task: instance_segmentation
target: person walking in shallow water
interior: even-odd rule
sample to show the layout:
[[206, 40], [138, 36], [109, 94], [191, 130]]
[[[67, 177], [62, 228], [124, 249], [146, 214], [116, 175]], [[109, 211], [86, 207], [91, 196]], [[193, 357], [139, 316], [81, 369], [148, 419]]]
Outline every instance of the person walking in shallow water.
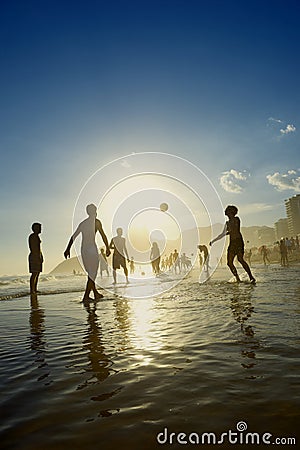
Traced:
[[37, 288], [38, 280], [39, 276], [42, 271], [43, 257], [41, 250], [41, 240], [39, 236], [41, 232], [41, 223], [32, 223], [32, 229], [33, 233], [30, 235], [28, 240], [30, 252], [29, 257], [29, 272], [31, 273], [30, 282], [30, 294], [37, 294]]
[[108, 241], [101, 224], [100, 220], [96, 218], [97, 216], [97, 207], [93, 204], [91, 204], [86, 207], [86, 211], [88, 215], [88, 218], [82, 221], [78, 226], [76, 230], [70, 239], [64, 254], [65, 259], [70, 258], [70, 250], [73, 243], [76, 238], [80, 233], [82, 234], [81, 255], [84, 267], [88, 275], [87, 283], [83, 299], [83, 302], [88, 301], [90, 292], [93, 291], [95, 300], [103, 297], [103, 295], [98, 292], [96, 288], [95, 281], [99, 266], [99, 255], [95, 239], [95, 235], [98, 230], [101, 235], [102, 239], [106, 247], [106, 256], [110, 256], [110, 251]]
[[270, 261], [268, 257], [268, 250], [266, 246], [267, 245], [263, 245], [260, 249], [261, 254], [262, 256], [263, 262], [266, 267], [267, 263], [270, 264]]
[[153, 272], [155, 275], [159, 275], [160, 271], [160, 251], [157, 242], [153, 242], [152, 245], [150, 255], [150, 259], [152, 267]]
[[281, 266], [287, 266], [289, 265], [288, 260], [288, 253], [285, 241], [285, 239], [281, 238], [279, 245], [280, 254], [281, 258]]
[[203, 263], [205, 271], [208, 272], [209, 268], [209, 253], [207, 248], [206, 245], [198, 245], [198, 248], [200, 253], [203, 252]]
[[225, 214], [229, 219], [226, 223], [222, 232], [222, 233], [210, 242], [210, 245], [219, 240], [229, 234], [230, 240], [227, 252], [227, 264], [233, 274], [238, 282], [241, 281], [237, 272], [237, 270], [233, 263], [235, 257], [236, 255], [238, 260], [244, 269], [247, 273], [251, 282], [255, 284], [255, 279], [252, 274], [250, 267], [244, 259], [244, 243], [242, 235], [240, 229], [240, 219], [236, 215], [239, 209], [235, 206], [231, 205], [226, 207]]
[[110, 244], [110, 248], [114, 250], [113, 255], [113, 284], [116, 284], [116, 270], [121, 268], [123, 268], [127, 283], [129, 282], [128, 277], [128, 270], [126, 265], [126, 261], [125, 256], [128, 262], [130, 262], [126, 246], [126, 241], [124, 237], [122, 237], [123, 229], [119, 227], [116, 231], [117, 231], [117, 236], [113, 237]]

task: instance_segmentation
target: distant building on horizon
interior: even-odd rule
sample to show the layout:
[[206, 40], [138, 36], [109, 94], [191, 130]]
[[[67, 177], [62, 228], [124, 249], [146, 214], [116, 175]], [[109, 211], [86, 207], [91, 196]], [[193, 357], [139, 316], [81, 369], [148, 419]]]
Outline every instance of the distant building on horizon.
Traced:
[[300, 233], [300, 194], [298, 194], [286, 200], [285, 201], [285, 206], [287, 215], [288, 225], [289, 237], [295, 236]]
[[286, 218], [281, 218], [274, 224], [275, 230], [275, 236], [277, 241], [281, 241], [279, 240], [284, 237], [284, 238], [289, 236], [288, 219]]

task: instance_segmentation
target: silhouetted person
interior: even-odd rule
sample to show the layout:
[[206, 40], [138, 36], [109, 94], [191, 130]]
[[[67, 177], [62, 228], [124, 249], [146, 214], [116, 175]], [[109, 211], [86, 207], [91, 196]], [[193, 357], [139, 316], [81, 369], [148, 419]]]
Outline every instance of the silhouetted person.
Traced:
[[260, 250], [263, 260], [264, 265], [270, 264], [270, 261], [268, 257], [268, 250], [266, 246], [264, 245], [263, 245]]
[[199, 245], [198, 248], [200, 252], [203, 252], [203, 263], [205, 271], [207, 272], [209, 268], [209, 253], [206, 245]]
[[130, 262], [126, 246], [126, 242], [124, 237], [122, 237], [123, 232], [122, 228], [117, 228], [117, 236], [113, 237], [110, 244], [110, 248], [114, 250], [113, 255], [113, 274], [114, 284], [116, 284], [116, 270], [122, 267], [124, 271], [126, 277], [126, 281], [128, 284], [128, 273], [125, 256], [128, 262]]
[[201, 252], [199, 250], [199, 255], [198, 253], [199, 259], [199, 264], [201, 268], [203, 264], [203, 260]]
[[152, 269], [155, 275], [158, 275], [160, 272], [160, 251], [157, 242], [153, 242], [150, 254], [150, 258], [152, 267]]
[[173, 256], [173, 263], [175, 275], [177, 272], [177, 267], [178, 269], [179, 274], [181, 270], [179, 254], [177, 250], [178, 249], [175, 249], [172, 258]]
[[32, 230], [34, 232], [30, 235], [28, 240], [30, 252], [29, 257], [29, 272], [32, 274], [30, 278], [30, 294], [37, 294], [37, 288], [38, 280], [39, 276], [42, 271], [43, 257], [41, 250], [41, 241], [39, 235], [41, 232], [41, 223], [32, 223]]
[[171, 269], [173, 265], [173, 254], [171, 253], [167, 259], [167, 264], [168, 270], [172, 270]]
[[133, 274], [134, 274], [135, 270], [135, 266], [134, 262], [133, 257], [131, 257], [130, 261], [129, 265], [130, 263], [130, 273]]
[[189, 263], [190, 263], [189, 259], [186, 255], [186, 253], [183, 253], [181, 257], [181, 268], [186, 271], [190, 265]]
[[229, 219], [225, 225], [222, 233], [210, 242], [210, 245], [229, 234], [230, 239], [229, 246], [227, 252], [227, 264], [233, 274], [238, 282], [241, 281], [237, 272], [237, 270], [233, 263], [235, 256], [237, 256], [238, 260], [244, 269], [247, 273], [251, 282], [255, 283], [255, 279], [252, 274], [249, 266], [244, 259], [244, 243], [242, 235], [240, 229], [240, 219], [236, 215], [238, 211], [237, 206], [229, 205], [225, 210], [225, 214]]
[[248, 261], [250, 267], [251, 265], [252, 252], [251, 248], [250, 248], [247, 253], [247, 259], [246, 257], [245, 255], [245, 259], [249, 260]]
[[106, 255], [104, 251], [104, 248], [101, 248], [100, 253], [100, 275], [102, 278], [102, 274], [105, 270], [107, 274], [107, 276], [109, 276], [109, 271], [108, 266], [107, 259]]
[[291, 241], [287, 236], [285, 240], [285, 245], [287, 249], [287, 252], [290, 253], [292, 252], [292, 245]]
[[280, 254], [281, 258], [281, 265], [283, 266], [287, 266], [289, 265], [288, 260], [288, 251], [286, 246], [286, 242], [285, 239], [281, 239], [279, 245]]
[[99, 256], [97, 246], [95, 241], [95, 237], [97, 230], [101, 235], [102, 239], [106, 247], [106, 256], [110, 256], [110, 252], [107, 238], [102, 227], [101, 221], [97, 219], [97, 209], [95, 205], [91, 204], [86, 207], [86, 211], [88, 215], [88, 218], [81, 222], [74, 233], [71, 237], [66, 250], [65, 249], [64, 256], [66, 259], [70, 257], [70, 250], [73, 243], [76, 238], [80, 233], [82, 234], [81, 253], [83, 264], [88, 275], [88, 279], [83, 299], [83, 301], [89, 300], [89, 295], [92, 290], [96, 300], [104, 296], [98, 292], [96, 288], [95, 281], [97, 275], [99, 264]]

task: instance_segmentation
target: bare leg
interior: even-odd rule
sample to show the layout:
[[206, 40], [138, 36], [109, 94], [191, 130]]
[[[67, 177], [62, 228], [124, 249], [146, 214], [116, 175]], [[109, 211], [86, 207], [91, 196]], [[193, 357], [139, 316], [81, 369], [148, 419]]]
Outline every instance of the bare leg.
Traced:
[[113, 269], [113, 276], [114, 284], [116, 284], [116, 269]]
[[241, 281], [237, 272], [237, 270], [233, 263], [233, 262], [235, 255], [230, 253], [228, 253], [227, 258], [227, 264], [230, 269], [232, 273], [235, 277], [238, 283], [239, 282]]
[[255, 282], [255, 279], [252, 274], [249, 266], [245, 260], [244, 259], [242, 254], [239, 254], [238, 256], [238, 260], [239, 262], [247, 273], [251, 282]]
[[30, 278], [30, 292], [33, 294], [37, 293], [37, 285], [39, 276], [39, 272], [33, 272]]
[[101, 294], [96, 288], [94, 289], [93, 290], [94, 294], [94, 298], [96, 299], [100, 299], [104, 297], [103, 294]]
[[40, 273], [39, 271], [36, 276], [35, 283], [35, 289], [36, 293], [38, 293], [37, 286]]
[[97, 299], [103, 298], [103, 296], [97, 289], [94, 281], [92, 279], [91, 287], [92, 285], [92, 290], [94, 294], [94, 298]]
[[36, 273], [32, 273], [30, 279], [30, 291], [33, 295], [35, 292], [35, 279]]
[[152, 271], [155, 275], [155, 265], [153, 260], [151, 263], [152, 269]]
[[127, 267], [124, 267], [124, 273], [126, 277], [126, 282], [128, 283], [129, 282], [128, 277], [128, 272]]
[[83, 301], [88, 300], [89, 298], [90, 293], [92, 290], [94, 294], [94, 298], [97, 299], [103, 298], [103, 294], [99, 293], [97, 289], [94, 281], [89, 276], [88, 279], [84, 296]]
[[93, 288], [93, 281], [92, 279], [88, 277], [88, 278], [85, 291], [83, 299], [83, 301], [85, 301], [89, 299], [89, 295], [91, 291]]
[[160, 259], [157, 259], [156, 262], [155, 267], [155, 271], [158, 276], [160, 272]]

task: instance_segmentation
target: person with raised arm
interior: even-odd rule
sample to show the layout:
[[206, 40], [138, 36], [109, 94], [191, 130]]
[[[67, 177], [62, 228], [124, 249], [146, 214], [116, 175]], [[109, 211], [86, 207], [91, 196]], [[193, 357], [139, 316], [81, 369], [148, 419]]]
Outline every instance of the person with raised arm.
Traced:
[[65, 259], [70, 258], [70, 250], [74, 241], [81, 232], [82, 237], [81, 248], [81, 255], [84, 267], [88, 275], [87, 283], [83, 299], [83, 302], [90, 300], [90, 292], [93, 291], [95, 300], [102, 298], [104, 296], [96, 290], [95, 281], [99, 266], [99, 254], [95, 239], [96, 232], [99, 232], [106, 247], [106, 257], [110, 255], [110, 251], [107, 237], [103, 230], [102, 225], [99, 219], [97, 219], [97, 207], [93, 204], [91, 204], [86, 207], [86, 211], [89, 216], [79, 224], [76, 230], [71, 237], [64, 253]]
[[235, 257], [236, 255], [238, 260], [248, 275], [251, 283], [255, 283], [255, 279], [252, 274], [250, 267], [244, 259], [244, 243], [242, 235], [240, 229], [240, 220], [238, 216], [236, 216], [238, 209], [236, 206], [230, 205], [225, 208], [225, 214], [229, 220], [227, 221], [221, 234], [211, 241], [210, 244], [211, 245], [229, 234], [230, 240], [227, 252], [227, 264], [233, 274], [238, 282], [241, 281], [237, 272], [237, 270], [233, 263]]

